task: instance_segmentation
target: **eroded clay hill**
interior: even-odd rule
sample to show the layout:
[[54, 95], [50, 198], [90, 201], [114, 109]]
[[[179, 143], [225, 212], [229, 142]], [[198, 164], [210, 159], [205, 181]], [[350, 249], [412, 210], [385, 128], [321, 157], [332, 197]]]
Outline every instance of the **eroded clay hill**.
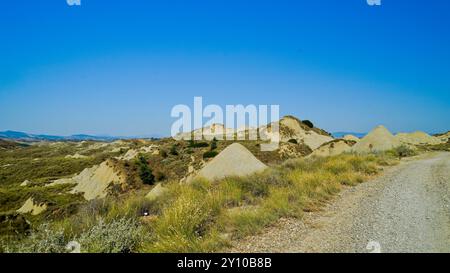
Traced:
[[396, 137], [401, 143], [415, 145], [436, 145], [441, 143], [442, 142], [439, 138], [431, 136], [428, 134], [424, 132], [420, 131], [415, 131], [417, 132], [409, 133], [400, 133], [396, 135]]
[[330, 142], [324, 144], [315, 150], [313, 152], [310, 156], [320, 156], [322, 157], [333, 156], [348, 152], [350, 152], [352, 148], [356, 143], [357, 142], [349, 140], [341, 139], [337, 139]]
[[380, 125], [372, 130], [372, 131], [363, 138], [356, 144], [352, 147], [352, 151], [359, 153], [378, 152], [390, 150], [401, 145], [401, 142], [384, 126]]
[[94, 166], [90, 168], [87, 168], [77, 175], [73, 177], [60, 179], [49, 185], [68, 184], [75, 184], [75, 186], [70, 193], [83, 193], [84, 198], [87, 200], [91, 200], [97, 198], [102, 198], [107, 196], [108, 192], [108, 187], [112, 184], [121, 184], [125, 183], [126, 177], [116, 170], [112, 161], [108, 160], [98, 165]]
[[229, 146], [203, 167], [196, 176], [212, 180], [216, 180], [232, 176], [244, 176], [265, 170], [268, 167], [260, 161], [248, 150], [243, 145], [236, 143]]

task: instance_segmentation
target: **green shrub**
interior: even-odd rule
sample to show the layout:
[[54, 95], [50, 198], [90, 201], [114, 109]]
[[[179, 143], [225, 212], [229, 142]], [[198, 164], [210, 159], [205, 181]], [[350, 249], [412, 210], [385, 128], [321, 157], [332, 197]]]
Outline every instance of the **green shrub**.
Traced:
[[155, 181], [155, 178], [150, 168], [146, 159], [143, 155], [139, 155], [138, 161], [139, 171], [139, 176], [144, 184], [153, 185]]
[[12, 242], [4, 241], [2, 248], [5, 253], [63, 253], [67, 252], [66, 247], [68, 241], [64, 234], [63, 230], [56, 230], [52, 229], [49, 225], [45, 224], [40, 226], [37, 230], [33, 231], [29, 236], [24, 239], [20, 241]]
[[143, 229], [137, 220], [130, 218], [119, 218], [108, 223], [101, 219], [99, 220], [97, 224], [87, 231], [82, 234], [76, 241], [81, 245], [81, 251], [87, 253], [130, 253], [136, 250], [140, 245], [143, 238]]
[[218, 155], [218, 152], [216, 151], [208, 151], [204, 153], [203, 156], [204, 159], [213, 158]]
[[399, 158], [409, 157], [412, 156], [416, 155], [416, 153], [413, 149], [406, 145], [402, 145], [393, 149], [394, 154]]
[[216, 138], [214, 137], [211, 143], [210, 150], [212, 151], [216, 149], [217, 149], [217, 142], [218, 142]]
[[303, 120], [302, 123], [306, 125], [310, 128], [314, 128], [314, 125], [311, 121], [307, 120]]
[[177, 150], [177, 149], [176, 145], [173, 145], [170, 150], [170, 154], [174, 156], [178, 156], [179, 154]]
[[190, 140], [189, 142], [189, 146], [187, 147], [194, 148], [204, 148], [209, 146], [210, 145], [206, 142], [195, 142], [194, 140]]

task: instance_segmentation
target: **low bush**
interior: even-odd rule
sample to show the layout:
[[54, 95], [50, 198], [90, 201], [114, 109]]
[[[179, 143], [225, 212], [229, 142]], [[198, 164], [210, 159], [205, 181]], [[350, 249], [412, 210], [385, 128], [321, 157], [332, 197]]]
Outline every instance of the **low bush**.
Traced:
[[211, 141], [210, 150], [212, 151], [216, 149], [217, 149], [218, 145], [217, 147], [218, 140], [214, 137], [215, 138]]
[[66, 247], [68, 240], [62, 230], [56, 230], [52, 228], [48, 225], [44, 224], [34, 231], [28, 236], [19, 241], [4, 241], [2, 246], [3, 252], [8, 253], [63, 253], [68, 251]]
[[138, 159], [137, 163], [139, 167], [139, 176], [144, 184], [153, 185], [155, 181], [155, 176], [154, 176], [152, 171], [150, 168], [148, 163], [146, 159], [143, 155], [140, 155]]
[[302, 123], [306, 125], [310, 128], [314, 128], [314, 125], [311, 121], [307, 120], [303, 120]]
[[194, 140], [190, 140], [189, 143], [188, 147], [193, 148], [205, 148], [209, 146], [210, 145], [206, 142], [195, 142]]
[[393, 149], [392, 151], [396, 157], [397, 156], [398, 158], [411, 157], [409, 156], [414, 156], [417, 154], [415, 150], [406, 145], [402, 145]]
[[65, 253], [73, 250], [68, 247], [69, 242], [75, 242], [75, 244], [80, 246], [80, 251], [87, 253], [129, 253], [137, 250], [144, 236], [143, 235], [144, 230], [137, 220], [130, 218], [121, 218], [106, 222], [103, 218], [99, 218], [96, 223], [76, 237], [69, 237], [63, 229], [45, 224], [20, 241], [8, 242], [3, 243], [2, 248], [3, 252], [18, 253]]
[[203, 156], [204, 159], [213, 158], [218, 155], [218, 152], [216, 151], [208, 151], [204, 153]]
[[132, 218], [120, 218], [109, 222], [100, 219], [97, 224], [85, 232], [76, 240], [81, 245], [81, 252], [90, 253], [129, 253], [135, 251], [140, 245], [143, 238], [143, 228], [138, 221]]
[[174, 156], [178, 156], [179, 154], [177, 150], [177, 146], [175, 145], [173, 145], [170, 150], [170, 154]]

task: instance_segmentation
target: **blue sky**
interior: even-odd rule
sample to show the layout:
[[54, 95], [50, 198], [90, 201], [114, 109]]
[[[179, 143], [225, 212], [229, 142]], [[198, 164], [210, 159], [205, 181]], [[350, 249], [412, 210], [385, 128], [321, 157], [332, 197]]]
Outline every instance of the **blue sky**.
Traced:
[[291, 114], [314, 121], [316, 125], [329, 131], [366, 131], [382, 123], [394, 132], [419, 130], [437, 132], [450, 130], [450, 0], [383, 0], [380, 7], [369, 7], [364, 0], [255, 1], [243, 0], [167, 0], [161, 1], [83, 0], [80, 7], [69, 7], [64, 0], [38, 1], [14, 0], [3, 4], [0, 13], [0, 130], [16, 130], [39, 133], [68, 135], [78, 133], [120, 135], [169, 134], [172, 121], [170, 111], [175, 104], [193, 104], [193, 96], [203, 96], [205, 104], [280, 104], [282, 114]]

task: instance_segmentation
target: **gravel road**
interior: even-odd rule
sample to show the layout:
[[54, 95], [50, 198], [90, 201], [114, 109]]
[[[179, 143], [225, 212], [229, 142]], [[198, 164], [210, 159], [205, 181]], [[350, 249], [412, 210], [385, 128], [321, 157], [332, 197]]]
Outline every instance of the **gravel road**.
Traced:
[[450, 252], [450, 153], [441, 152], [423, 155], [417, 158], [409, 159], [394, 167], [387, 169], [384, 174], [370, 181], [351, 188], [347, 188], [321, 212], [307, 214], [302, 220], [282, 219], [275, 225], [265, 230], [259, 235], [246, 238], [242, 241], [236, 242], [230, 252], [245, 252], [249, 253], [260, 252], [282, 253], [311, 252], [330, 252], [335, 253], [346, 252], [375, 252], [402, 253], [417, 252], [421, 253], [436, 252]]

